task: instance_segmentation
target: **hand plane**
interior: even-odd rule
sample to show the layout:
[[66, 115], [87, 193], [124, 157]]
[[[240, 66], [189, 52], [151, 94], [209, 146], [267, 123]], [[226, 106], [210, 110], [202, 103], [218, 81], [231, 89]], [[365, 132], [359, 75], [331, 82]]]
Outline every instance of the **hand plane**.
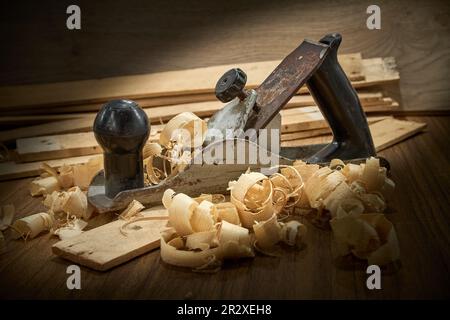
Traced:
[[[168, 188], [194, 196], [204, 193], [225, 193], [229, 182], [236, 179], [249, 168], [253, 170], [258, 170], [265, 166], [259, 161], [249, 161], [230, 163], [226, 159], [236, 159], [244, 153], [247, 160], [253, 155], [265, 152], [280, 165], [290, 164], [298, 158], [311, 163], [326, 163], [336, 158], [346, 161], [360, 161], [376, 154], [366, 118], [361, 106], [358, 96], [337, 60], [337, 52], [342, 39], [340, 34], [328, 34], [318, 42], [306, 40], [283, 60], [258, 88], [245, 91], [246, 75], [241, 69], [228, 70], [218, 81], [215, 89], [216, 97], [227, 104], [208, 120], [208, 128], [203, 146], [184, 171], [162, 181], [158, 185], [144, 186], [142, 148], [149, 136], [149, 126], [146, 114], [134, 102], [126, 100], [117, 100], [109, 102], [99, 112], [94, 123], [94, 134], [104, 150], [104, 169], [94, 177], [88, 190], [88, 200], [100, 212], [112, 211], [124, 209], [134, 198], [145, 205], [160, 204], [163, 193]], [[305, 83], [330, 127], [334, 138], [330, 144], [283, 148], [276, 151], [260, 145], [258, 138], [259, 132], [263, 129], [280, 129], [281, 124], [279, 112]], [[220, 155], [212, 162], [205, 163], [203, 156], [212, 154], [215, 149], [231, 141], [234, 147]]]

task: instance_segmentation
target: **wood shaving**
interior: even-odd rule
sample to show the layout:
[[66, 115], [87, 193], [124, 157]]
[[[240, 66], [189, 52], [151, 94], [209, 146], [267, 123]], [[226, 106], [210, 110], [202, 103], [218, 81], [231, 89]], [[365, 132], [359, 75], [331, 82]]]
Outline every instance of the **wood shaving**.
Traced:
[[135, 200], [133, 200], [127, 207], [126, 209], [122, 211], [122, 212], [119, 216], [119, 218], [125, 220], [129, 220], [137, 216], [145, 207], [139, 201]]
[[49, 176], [44, 178], [41, 177], [37, 178], [30, 183], [30, 192], [32, 196], [35, 196], [51, 194], [53, 191], [57, 191], [60, 190], [60, 186], [59, 182], [57, 178], [53, 176]]
[[206, 122], [191, 112], [183, 112], [171, 119], [164, 127], [160, 134], [159, 144], [167, 148], [171, 148], [171, 146], [174, 142], [181, 145], [188, 146], [192, 148], [199, 148], [203, 143], [206, 135], [207, 127]]
[[203, 268], [208, 265], [213, 261], [217, 259], [216, 257], [219, 251], [219, 247], [212, 248], [205, 250], [196, 251], [190, 250], [180, 250], [183, 248], [180, 244], [180, 240], [176, 240], [176, 245], [171, 245], [171, 240], [175, 239], [180, 238], [172, 227], [171, 228], [162, 233], [161, 238], [161, 259], [166, 263], [172, 265], [181, 267], [185, 267], [194, 269], [199, 268]]
[[63, 165], [58, 169], [59, 175], [59, 182], [62, 188], [66, 189], [70, 188], [74, 186], [74, 181], [73, 170], [72, 166], [67, 165]]
[[217, 222], [226, 221], [233, 224], [240, 225], [241, 225], [239, 214], [236, 207], [233, 203], [229, 202], [222, 202], [224, 203], [219, 203], [215, 204], [215, 219]]
[[157, 143], [147, 143], [143, 149], [143, 154], [144, 162], [148, 179], [151, 184], [158, 184], [161, 180], [166, 178], [167, 174], [158, 168], [155, 167], [153, 163], [155, 158], [161, 156], [163, 148]]
[[[185, 245], [187, 249], [192, 250], [205, 250], [219, 246], [218, 245], [217, 232], [216, 228], [208, 231], [198, 232], [186, 236], [186, 243]], [[181, 249], [184, 247], [180, 247], [177, 249]]]
[[245, 257], [254, 257], [254, 253], [252, 249], [250, 236], [249, 231], [247, 228], [242, 227], [229, 223], [226, 221], [222, 221], [218, 227], [219, 255], [220, 259], [233, 259]]
[[367, 259], [369, 264], [375, 264], [381, 266], [399, 259], [399, 249], [398, 242], [395, 231], [391, 222], [382, 214], [381, 213], [369, 214], [349, 215], [342, 217], [332, 219], [330, 223], [341, 254], [344, 255], [350, 253], [361, 259]]
[[52, 233], [57, 236], [62, 240], [68, 239], [77, 236], [83, 232], [82, 230], [86, 227], [88, 223], [80, 219], [77, 218], [70, 220], [67, 224], [57, 229]]
[[304, 243], [307, 231], [307, 227], [303, 224], [295, 220], [293, 220], [286, 223], [281, 223], [281, 240], [285, 243], [290, 246], [295, 246], [300, 247]]
[[251, 229], [255, 222], [266, 220], [273, 216], [273, 204], [272, 200], [273, 192], [273, 186], [268, 177], [258, 172], [243, 173], [237, 181], [231, 181], [229, 184], [231, 202], [235, 205], [238, 211], [241, 223], [246, 228]]
[[78, 218], [82, 218], [86, 220], [90, 219], [94, 210], [89, 204], [88, 206], [87, 198], [84, 192], [76, 185], [67, 191], [67, 197], [66, 201], [62, 205], [62, 211], [70, 215]]
[[93, 178], [99, 171], [103, 169], [103, 162], [102, 157], [98, 156], [99, 157], [94, 157], [89, 159], [87, 163], [83, 164], [74, 165], [72, 166], [73, 174], [73, 185], [77, 186], [83, 190], [87, 190]]
[[54, 213], [58, 213], [63, 212], [63, 207], [69, 196], [68, 192], [61, 192], [55, 191], [51, 194], [46, 196], [43, 202], [44, 205], [48, 208], [50, 212]]
[[15, 209], [14, 205], [10, 204], [5, 204], [7, 205], [2, 205], [0, 208], [0, 231], [3, 231], [7, 229], [11, 224], [14, 218], [15, 214]]
[[174, 196], [168, 208], [169, 218], [169, 223], [176, 231], [180, 236], [185, 236], [194, 232], [194, 231], [191, 225], [191, 219], [195, 209], [196, 209], [199, 204], [192, 198], [182, 193], [179, 193]]
[[52, 228], [54, 221], [52, 216], [47, 213], [44, 212], [35, 214], [16, 220], [11, 228], [15, 231], [15, 238], [21, 237], [25, 239], [31, 239], [35, 237], [41, 233], [41, 232], [48, 231]]
[[311, 208], [321, 208], [323, 205], [323, 201], [341, 182], [345, 181], [345, 176], [339, 171], [334, 171], [327, 167], [323, 167], [318, 170], [309, 178], [307, 183], [305, 187], [305, 192], [309, 200]]
[[265, 221], [254, 223], [256, 224], [252, 226], [255, 234], [257, 246], [264, 250], [271, 249], [282, 239], [281, 232], [282, 228], [280, 223], [276, 220], [278, 219], [275, 213], [272, 217]]
[[204, 200], [195, 208], [190, 220], [191, 226], [193, 231], [196, 232], [211, 231], [214, 227], [214, 218], [217, 214], [215, 213], [216, 209], [214, 204], [208, 200]]

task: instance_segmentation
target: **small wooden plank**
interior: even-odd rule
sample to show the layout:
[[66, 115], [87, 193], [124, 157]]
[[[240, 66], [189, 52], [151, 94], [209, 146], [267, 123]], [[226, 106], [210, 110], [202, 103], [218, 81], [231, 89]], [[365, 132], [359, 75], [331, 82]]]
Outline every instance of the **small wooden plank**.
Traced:
[[[41, 172], [41, 168], [43, 161], [39, 161], [35, 162], [24, 163], [6, 162], [0, 162], [0, 181], [21, 178], [27, 177], [38, 176]], [[101, 155], [90, 155], [86, 156], [82, 156], [61, 159], [49, 160], [45, 161], [48, 165], [54, 168], [58, 168], [65, 164], [70, 165], [83, 164], [88, 162], [90, 158]]]
[[21, 162], [25, 162], [72, 157], [101, 153], [103, 152], [96, 140], [93, 132], [88, 132], [84, 133], [73, 133], [69, 135], [62, 135], [46, 136], [34, 138], [18, 139], [16, 152], [18, 158]]
[[0, 141], [4, 142], [11, 141], [22, 138], [41, 136], [56, 134], [88, 131], [92, 130], [93, 121], [94, 117], [90, 118], [84, 118], [68, 120], [59, 121], [26, 127], [23, 127], [10, 130], [0, 131]]
[[[204, 93], [212, 93], [217, 81], [223, 73], [237, 65], [232, 64], [184, 70], [163, 72], [148, 74], [126, 76], [89, 80], [44, 84], [0, 87], [0, 108], [5, 110], [14, 107], [52, 105], [64, 104], [100, 102], [114, 98], [126, 97], [131, 99], [145, 97], [157, 97]], [[273, 70], [280, 62], [280, 60], [246, 63], [242, 63], [238, 66], [247, 73], [247, 87], [254, 87], [260, 84]], [[349, 56], [353, 64], [357, 58], [354, 53], [349, 55], [342, 55], [338, 58], [344, 66], [348, 64], [344, 61]]]
[[391, 118], [370, 125], [371, 132], [377, 152], [387, 148], [416, 134], [421, 131], [426, 127], [426, 123], [422, 123], [411, 121], [400, 120]]
[[[127, 234], [123, 235], [120, 231], [120, 227], [127, 221], [122, 220], [118, 220], [87, 231], [73, 238], [60, 241], [52, 246], [52, 252], [57, 255], [72, 262], [100, 271], [105, 271], [128, 261], [136, 257], [160, 247], [160, 234], [167, 224], [167, 219], [158, 219], [160, 220], [140, 221], [136, 222], [125, 228]], [[160, 207], [145, 210], [142, 213], [144, 217], [159, 216], [168, 217], [166, 209]]]

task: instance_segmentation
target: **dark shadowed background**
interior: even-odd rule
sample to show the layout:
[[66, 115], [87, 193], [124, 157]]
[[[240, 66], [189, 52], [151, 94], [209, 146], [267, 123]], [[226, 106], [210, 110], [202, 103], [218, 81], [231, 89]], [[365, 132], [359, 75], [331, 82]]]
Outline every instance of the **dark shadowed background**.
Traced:
[[[2, 45], [0, 52], [0, 85], [50, 82], [85, 79], [223, 64], [276, 59], [281, 59], [301, 42], [303, 38], [319, 39], [326, 33], [337, 31], [343, 35], [342, 53], [363, 52], [363, 57], [394, 56], [397, 60], [401, 78], [401, 91], [403, 98], [403, 108], [411, 110], [449, 109], [450, 1], [376, 1], [381, 8], [381, 30], [368, 30], [366, 26], [366, 9], [373, 1], [316, 0], [302, 1], [289, 0], [269, 1], [258, 0], [242, 1], [183, 1], [179, 0], [157, 1], [120, 0], [116, 1], [31, 1], [17, 0], [1, 2], [0, 30]], [[66, 7], [74, 3], [81, 7], [82, 29], [71, 31], [66, 28]]]

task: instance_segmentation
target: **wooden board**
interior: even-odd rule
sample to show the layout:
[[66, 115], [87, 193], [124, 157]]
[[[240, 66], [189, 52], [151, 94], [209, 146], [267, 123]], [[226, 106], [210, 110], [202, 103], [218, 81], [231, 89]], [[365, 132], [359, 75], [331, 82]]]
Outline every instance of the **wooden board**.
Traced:
[[[159, 247], [160, 243], [160, 233], [166, 226], [168, 220], [162, 220], [141, 221], [134, 223], [126, 228], [127, 236], [123, 235], [120, 231], [120, 227], [126, 222], [123, 220], [118, 220], [90, 230], [70, 239], [60, 241], [52, 246], [52, 250], [54, 254], [78, 264], [100, 271], [105, 271]], [[163, 208], [152, 208], [142, 212], [144, 216], [167, 216], [167, 210]]]
[[[212, 93], [218, 79], [228, 70], [237, 66], [232, 64], [176, 71], [172, 71], [147, 74], [78, 81], [44, 84], [0, 87], [0, 95], [2, 99], [0, 103], [0, 108], [5, 109], [21, 106], [31, 106], [54, 105], [81, 102], [94, 102], [103, 101], [114, 98], [131, 98], [171, 96], [202, 93]], [[239, 64], [240, 68], [246, 72], [248, 88], [260, 85], [279, 63], [280, 59], [271, 61], [257, 62]], [[352, 63], [360, 57], [359, 53], [339, 56], [340, 61], [350, 58], [350, 63], [343, 62], [344, 66], [352, 65], [351, 73], [355, 71]]]
[[[0, 162], [0, 181], [20, 178], [38, 176], [41, 172], [42, 161], [33, 162], [25, 163], [16, 163], [11, 161], [9, 162]], [[90, 155], [86, 156], [83, 156], [67, 158], [64, 159], [48, 160], [44, 162], [54, 168], [58, 168], [65, 164], [69, 165], [73, 165], [87, 163], [89, 159], [95, 156], [100, 156], [98, 155]]]
[[4, 142], [8, 141], [12, 141], [21, 138], [41, 136], [55, 134], [88, 131], [92, 130], [93, 120], [95, 118], [90, 118], [86, 117], [86, 118], [59, 121], [42, 124], [33, 126], [17, 128], [16, 129], [1, 131], [0, 134], [0, 141]]
[[[46, 106], [64, 104], [102, 102], [116, 98], [124, 98], [133, 99], [209, 93], [213, 92], [217, 80], [223, 73], [236, 65], [226, 65], [203, 68], [130, 76], [49, 84], [0, 87], [0, 95], [4, 98], [0, 102], [0, 108], [7, 110], [25, 106]], [[356, 89], [397, 80], [400, 78], [395, 68], [395, 61], [393, 57], [383, 58], [363, 59], [360, 64], [364, 74], [364, 81], [359, 76], [352, 83]], [[272, 71], [279, 64], [279, 60], [240, 64], [240, 67], [247, 72], [247, 88], [253, 88], [259, 85]], [[355, 60], [355, 55], [344, 55], [340, 59], [350, 58]], [[298, 93], [308, 93], [307, 87], [302, 87]]]
[[[421, 123], [410, 121], [400, 120], [392, 118], [386, 119], [369, 125], [376, 151], [378, 152], [387, 148], [412, 136], [421, 131], [426, 127], [426, 123]], [[312, 144], [327, 143], [332, 140], [332, 135], [320, 135], [322, 136], [312, 137], [296, 140], [284, 141], [280, 144], [287, 147], [307, 145]]]
[[98, 144], [92, 131], [85, 133], [75, 133], [64, 135], [45, 136], [34, 138], [18, 139], [16, 152], [18, 158], [21, 162], [25, 162], [72, 157], [84, 155], [96, 154], [104, 152]]
[[395, 144], [412, 136], [421, 131], [426, 127], [426, 123], [422, 123], [411, 121], [400, 120], [392, 118], [369, 125], [374, 142], [377, 152], [387, 148]]
[[[168, 120], [179, 113], [182, 110], [193, 112], [200, 116], [210, 116], [225, 105], [221, 103], [216, 99], [213, 101], [209, 101], [193, 102], [159, 107], [147, 108], [138, 102], [141, 107], [146, 111], [151, 121], [158, 122], [161, 120]], [[38, 123], [81, 118], [87, 118], [94, 119], [97, 113], [73, 113], [51, 114], [34, 114], [28, 111], [26, 115], [6, 115], [0, 117], [0, 124], [18, 124], [22, 126], [28, 123]], [[382, 92], [360, 92], [358, 95], [362, 105], [367, 111], [372, 112], [378, 111], [381, 109], [393, 109], [395, 101], [388, 97], [383, 97]], [[292, 98], [284, 108], [289, 108], [315, 105], [315, 102], [310, 95], [297, 95]], [[53, 108], [49, 110], [61, 111], [59, 108]]]

